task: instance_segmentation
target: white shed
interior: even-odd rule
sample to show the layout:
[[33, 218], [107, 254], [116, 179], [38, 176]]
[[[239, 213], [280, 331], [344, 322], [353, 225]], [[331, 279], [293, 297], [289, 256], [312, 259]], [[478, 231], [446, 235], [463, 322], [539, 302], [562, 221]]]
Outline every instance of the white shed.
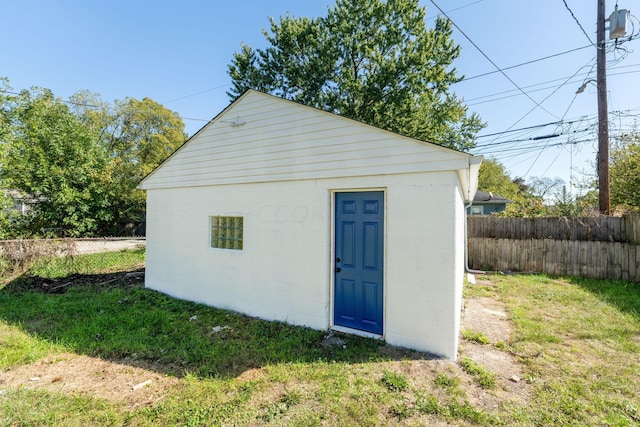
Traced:
[[328, 329], [384, 339], [387, 343], [456, 359], [461, 310], [465, 244], [465, 203], [474, 197], [481, 158], [410, 138], [250, 89], [220, 113], [139, 184], [147, 192], [147, 249], [145, 286], [166, 294], [267, 319], [324, 330]]

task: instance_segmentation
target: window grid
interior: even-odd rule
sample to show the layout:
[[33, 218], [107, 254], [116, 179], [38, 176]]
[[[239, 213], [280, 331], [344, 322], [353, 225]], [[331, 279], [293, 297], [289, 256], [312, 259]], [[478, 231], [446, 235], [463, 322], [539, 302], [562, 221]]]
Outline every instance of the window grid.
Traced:
[[243, 250], [243, 217], [211, 216], [211, 247], [216, 248], [236, 250]]

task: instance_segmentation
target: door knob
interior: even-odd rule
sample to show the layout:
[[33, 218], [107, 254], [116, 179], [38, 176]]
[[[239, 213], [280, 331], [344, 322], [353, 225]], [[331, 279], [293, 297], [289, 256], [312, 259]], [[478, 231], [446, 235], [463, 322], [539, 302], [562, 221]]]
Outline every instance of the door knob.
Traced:
[[335, 270], [336, 273], [338, 273], [342, 270], [341, 269], [340, 267], [336, 267]]

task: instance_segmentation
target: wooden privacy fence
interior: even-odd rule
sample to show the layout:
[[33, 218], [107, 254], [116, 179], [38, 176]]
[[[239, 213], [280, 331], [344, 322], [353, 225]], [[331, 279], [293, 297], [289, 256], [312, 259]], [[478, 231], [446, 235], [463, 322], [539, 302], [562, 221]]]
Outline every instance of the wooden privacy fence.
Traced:
[[491, 270], [533, 272], [545, 273], [555, 275], [568, 275], [604, 279], [617, 279], [629, 281], [640, 282], [640, 215], [630, 215], [623, 217], [579, 218], [575, 219], [561, 218], [504, 218], [489, 216], [468, 216], [468, 252], [470, 268], [478, 270]]

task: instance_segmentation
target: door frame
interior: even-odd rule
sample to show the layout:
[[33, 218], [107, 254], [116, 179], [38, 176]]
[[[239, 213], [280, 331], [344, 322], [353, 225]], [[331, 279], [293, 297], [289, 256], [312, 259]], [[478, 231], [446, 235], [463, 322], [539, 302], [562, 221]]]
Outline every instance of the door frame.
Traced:
[[[388, 228], [387, 209], [387, 187], [377, 187], [355, 188], [347, 187], [349, 188], [330, 189], [330, 231], [329, 288], [329, 329], [332, 330], [370, 338], [381, 339], [385, 338], [387, 327], [387, 254], [387, 232]], [[360, 193], [371, 192], [383, 192], [383, 275], [382, 279], [383, 285], [383, 330], [382, 334], [373, 333], [334, 324], [335, 294], [335, 243], [335, 235], [336, 217], [335, 213], [336, 203], [336, 193], [343, 193], [346, 192], [356, 192]]]

